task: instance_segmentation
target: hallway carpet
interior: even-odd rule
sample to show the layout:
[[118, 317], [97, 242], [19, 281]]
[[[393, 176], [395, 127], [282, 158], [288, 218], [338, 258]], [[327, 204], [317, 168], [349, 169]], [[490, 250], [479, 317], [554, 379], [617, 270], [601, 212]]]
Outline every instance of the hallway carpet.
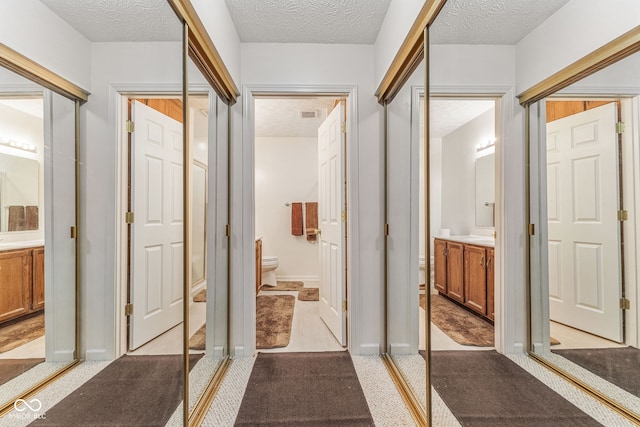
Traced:
[[507, 426], [511, 427], [528, 426], [554, 426], [599, 426], [600, 424], [506, 357], [494, 351], [433, 351], [431, 355], [432, 365], [431, 377], [432, 385], [458, 420], [462, 426]]
[[[181, 401], [183, 392], [182, 355], [132, 356], [125, 355], [113, 362], [53, 407], [46, 410], [46, 418], [37, 420], [29, 425], [37, 426], [164, 426]], [[203, 356], [202, 355], [190, 355], [190, 368]]]
[[579, 349], [575, 349], [553, 350], [553, 352], [581, 366], [591, 372], [636, 396], [640, 397], [640, 350], [632, 347], [625, 347], [623, 348]]
[[374, 426], [373, 420], [351, 358], [348, 352], [320, 352], [316, 353], [258, 353], [235, 423], [237, 426]]

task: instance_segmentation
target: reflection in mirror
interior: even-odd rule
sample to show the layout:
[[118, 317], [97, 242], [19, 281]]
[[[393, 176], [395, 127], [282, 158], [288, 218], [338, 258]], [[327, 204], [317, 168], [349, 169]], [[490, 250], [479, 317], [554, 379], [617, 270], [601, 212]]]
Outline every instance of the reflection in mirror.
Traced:
[[532, 305], [532, 350], [545, 360], [587, 384], [601, 394], [640, 416], [640, 351], [638, 347], [638, 318], [637, 313], [638, 277], [636, 269], [638, 248], [636, 239], [638, 214], [636, 207], [640, 198], [637, 176], [640, 171], [637, 159], [640, 147], [637, 130], [639, 125], [640, 55], [635, 54], [576, 83], [531, 107], [531, 123], [538, 123], [539, 145], [537, 149], [537, 168], [540, 206], [531, 206], [540, 215], [540, 263], [532, 265], [532, 275], [539, 274], [540, 282], [532, 281], [532, 293], [540, 296], [540, 305]]
[[475, 162], [475, 214], [476, 226], [481, 227], [493, 227], [495, 223], [495, 154], [492, 152], [483, 155], [482, 151], [489, 151], [487, 147], [483, 150], [478, 150], [478, 157]]
[[0, 406], [12, 403], [14, 398], [74, 362], [76, 347], [75, 304], [76, 287], [75, 274], [75, 241], [69, 236], [69, 227], [75, 225], [75, 102], [53, 93], [7, 70], [0, 69], [0, 304]]
[[387, 207], [387, 221], [390, 230], [387, 240], [387, 351], [424, 411], [426, 407], [425, 316], [424, 240], [421, 236], [419, 223], [424, 221], [424, 212], [418, 206], [425, 201], [422, 180], [423, 135], [419, 111], [419, 99], [415, 90], [415, 85], [424, 85], [424, 65], [420, 64], [387, 107]]

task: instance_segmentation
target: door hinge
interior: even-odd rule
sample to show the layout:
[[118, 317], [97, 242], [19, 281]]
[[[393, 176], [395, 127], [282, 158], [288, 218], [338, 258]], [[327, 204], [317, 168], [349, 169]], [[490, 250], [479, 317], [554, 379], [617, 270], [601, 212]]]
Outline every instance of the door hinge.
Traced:
[[630, 310], [630, 300], [626, 298], [621, 298], [620, 301], [620, 309], [625, 310]]
[[385, 236], [389, 236], [389, 224], [384, 224], [384, 234]]
[[347, 301], [345, 300], [343, 300], [342, 305], [342, 310], [343, 312], [347, 312]]
[[125, 217], [125, 222], [128, 224], [133, 224], [134, 222], [134, 213], [132, 212], [126, 212]]
[[531, 236], [535, 235], [535, 228], [534, 224], [529, 224], [528, 227], [528, 234]]
[[343, 122], [341, 124], [341, 132], [345, 134], [346, 134], [346, 124], [347, 123]]
[[131, 316], [133, 313], [133, 304], [129, 303], [125, 305], [125, 316]]
[[617, 134], [621, 134], [624, 133], [625, 129], [625, 123], [620, 121], [616, 123], [616, 132]]
[[77, 238], [77, 228], [75, 226], [71, 226], [70, 229], [70, 238], [73, 239]]
[[225, 230], [226, 236], [226, 237], [230, 237], [231, 235], [231, 228], [230, 224], [226, 224]]
[[126, 131], [129, 133], [133, 133], [135, 128], [135, 125], [133, 121], [129, 120], [127, 120], [126, 123]]
[[617, 220], [620, 221], [627, 221], [628, 219], [628, 211], [626, 210], [619, 210], [617, 213]]
[[343, 210], [341, 213], [341, 218], [343, 223], [346, 223], [347, 218], [346, 213], [347, 212]]

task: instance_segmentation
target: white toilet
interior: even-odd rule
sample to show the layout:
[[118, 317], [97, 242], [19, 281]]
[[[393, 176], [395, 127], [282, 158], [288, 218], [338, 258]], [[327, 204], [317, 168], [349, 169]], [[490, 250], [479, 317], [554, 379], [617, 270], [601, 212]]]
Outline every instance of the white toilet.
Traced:
[[278, 256], [262, 256], [262, 286], [276, 286], [277, 284], [275, 271], [278, 266]]

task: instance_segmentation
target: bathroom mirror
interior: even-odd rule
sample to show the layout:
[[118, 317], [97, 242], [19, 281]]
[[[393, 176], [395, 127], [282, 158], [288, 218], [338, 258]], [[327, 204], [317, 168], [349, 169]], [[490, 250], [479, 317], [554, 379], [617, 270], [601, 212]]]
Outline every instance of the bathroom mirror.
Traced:
[[[475, 162], [475, 214], [476, 226], [481, 227], [495, 227], [495, 155], [493, 152], [477, 158]], [[478, 154], [481, 155], [481, 150], [478, 150]]]
[[636, 53], [560, 90], [529, 107], [531, 158], [531, 220], [539, 229], [531, 239], [531, 351], [534, 356], [584, 384], [599, 396], [619, 406], [636, 420], [640, 420], [640, 392], [638, 388], [640, 367], [638, 308], [637, 240], [640, 191], [637, 180], [639, 140], [640, 54]]
[[39, 187], [40, 175], [39, 171], [40, 166], [37, 160], [14, 155], [0, 153], [0, 207], [0, 233], [7, 232], [33, 231], [39, 229], [39, 211], [38, 207], [40, 196]]

